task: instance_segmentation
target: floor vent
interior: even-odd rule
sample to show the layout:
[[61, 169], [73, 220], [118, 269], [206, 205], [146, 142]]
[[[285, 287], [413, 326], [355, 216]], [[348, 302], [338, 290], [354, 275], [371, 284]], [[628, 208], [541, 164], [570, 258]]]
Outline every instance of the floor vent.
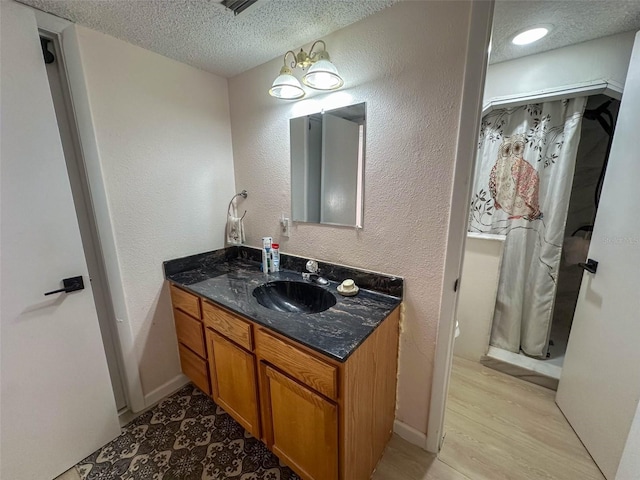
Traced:
[[234, 12], [234, 15], [238, 15], [258, 1], [256, 0], [224, 0], [220, 3], [228, 9]]

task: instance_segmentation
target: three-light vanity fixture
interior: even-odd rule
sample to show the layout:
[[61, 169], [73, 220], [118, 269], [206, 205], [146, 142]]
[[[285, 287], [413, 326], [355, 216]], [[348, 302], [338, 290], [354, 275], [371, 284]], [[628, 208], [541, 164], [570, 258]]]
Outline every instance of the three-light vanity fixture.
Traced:
[[[268, 94], [277, 98], [290, 100], [302, 98], [306, 93], [299, 81], [292, 73], [292, 69], [297, 68], [304, 70], [309, 69], [302, 78], [304, 85], [317, 90], [335, 90], [341, 87], [344, 83], [335, 66], [331, 61], [324, 41], [320, 40], [314, 42], [308, 53], [301, 49], [297, 55], [292, 51], [286, 52], [284, 56], [284, 64], [280, 71], [279, 75], [274, 81]], [[289, 55], [294, 56], [289, 66], [286, 61]], [[322, 43], [322, 50], [315, 51], [315, 47]]]

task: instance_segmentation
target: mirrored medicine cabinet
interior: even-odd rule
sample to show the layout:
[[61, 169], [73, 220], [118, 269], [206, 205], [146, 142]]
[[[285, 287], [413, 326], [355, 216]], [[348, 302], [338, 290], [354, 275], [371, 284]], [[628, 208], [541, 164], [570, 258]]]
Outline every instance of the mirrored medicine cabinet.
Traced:
[[366, 113], [365, 102], [290, 119], [291, 177], [291, 200], [293, 221], [347, 226], [363, 227], [363, 191]]

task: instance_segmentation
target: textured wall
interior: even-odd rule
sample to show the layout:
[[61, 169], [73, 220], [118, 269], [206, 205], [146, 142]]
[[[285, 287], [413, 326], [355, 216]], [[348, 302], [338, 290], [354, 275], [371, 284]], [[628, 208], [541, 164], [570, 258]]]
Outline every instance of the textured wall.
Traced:
[[[398, 409], [397, 418], [422, 432], [426, 431], [435, 342], [438, 325], [449, 210], [470, 10], [470, 2], [403, 2], [325, 37], [330, 54], [347, 83], [343, 90], [290, 103], [275, 99], [266, 94], [283, 61], [280, 57], [229, 80], [236, 186], [249, 190], [249, 197], [242, 206], [248, 210], [246, 221], [248, 243], [258, 247], [261, 236], [270, 235], [279, 241], [284, 252], [405, 276], [406, 282], [405, 300], [406, 312], [401, 343]], [[367, 128], [365, 174], [364, 226], [363, 230], [308, 224], [294, 224], [290, 240], [280, 236], [278, 220], [282, 213], [290, 212], [289, 118], [362, 101], [367, 102]]]
[[180, 375], [180, 369], [168, 291], [164, 286], [161, 265], [164, 260], [223, 247], [227, 204], [235, 190], [233, 170], [227, 84], [225, 79], [177, 62], [114, 38], [82, 27], [77, 27], [77, 31], [111, 222], [116, 245], [117, 258], [106, 258], [107, 262], [117, 261], [125, 297], [126, 315], [134, 340], [134, 355], [138, 362], [143, 389], [146, 395]]
[[484, 104], [494, 97], [528, 93], [591, 81], [612, 80], [624, 85], [635, 36], [635, 32], [627, 32], [581, 43], [489, 66], [485, 85]]

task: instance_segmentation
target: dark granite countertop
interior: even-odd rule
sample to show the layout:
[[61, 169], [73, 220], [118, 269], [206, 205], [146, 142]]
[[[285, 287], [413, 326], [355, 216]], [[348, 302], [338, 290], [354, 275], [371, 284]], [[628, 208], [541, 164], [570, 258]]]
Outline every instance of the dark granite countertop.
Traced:
[[[401, 302], [400, 297], [361, 288], [357, 296], [344, 298], [335, 290], [341, 281], [331, 281], [325, 288], [335, 295], [337, 301], [336, 305], [323, 312], [311, 314], [282, 312], [268, 309], [259, 304], [252, 294], [254, 288], [269, 281], [282, 280], [302, 281], [301, 273], [287, 270], [267, 275], [260, 272], [260, 263], [250, 258], [254, 253], [239, 255], [237, 250], [226, 249], [164, 263], [165, 276], [169, 281], [287, 337], [311, 348], [340, 362], [344, 362], [355, 350]], [[396, 282], [398, 277], [385, 277]], [[400, 278], [400, 292], [402, 283]]]

